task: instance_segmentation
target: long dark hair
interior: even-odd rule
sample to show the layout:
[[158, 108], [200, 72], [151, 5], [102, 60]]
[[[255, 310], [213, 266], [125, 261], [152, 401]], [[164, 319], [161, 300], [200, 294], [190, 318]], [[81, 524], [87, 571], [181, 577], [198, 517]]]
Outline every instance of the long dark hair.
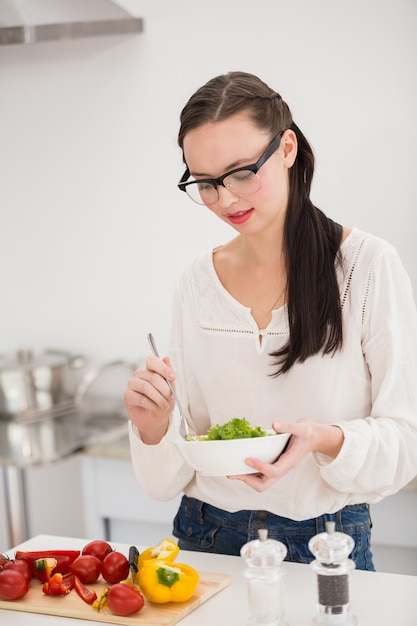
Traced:
[[314, 154], [306, 138], [293, 120], [289, 107], [278, 94], [256, 76], [243, 72], [231, 72], [212, 79], [194, 93], [181, 112], [178, 144], [183, 150], [184, 137], [189, 131], [209, 122], [222, 121], [241, 111], [247, 112], [258, 127], [270, 131], [271, 137], [286, 129], [292, 129], [297, 136], [298, 152], [293, 166], [289, 171], [290, 190], [284, 230], [283, 250], [287, 272], [287, 303], [290, 336], [287, 344], [281, 349], [271, 353], [278, 368], [274, 376], [287, 372], [297, 361], [302, 362], [321, 351], [325, 354], [332, 354], [342, 346], [343, 336], [341, 305], [335, 263], [338, 258], [343, 228], [334, 222], [310, 202], [310, 192], [314, 169]]

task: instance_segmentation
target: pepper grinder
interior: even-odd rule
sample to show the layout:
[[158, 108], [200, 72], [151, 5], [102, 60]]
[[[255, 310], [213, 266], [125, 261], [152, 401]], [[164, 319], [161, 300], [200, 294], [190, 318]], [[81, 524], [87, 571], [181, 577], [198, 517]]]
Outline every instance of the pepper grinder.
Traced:
[[245, 559], [248, 567], [242, 572], [247, 581], [247, 588], [249, 608], [249, 626], [289, 626], [283, 622], [284, 614], [283, 607], [282, 580], [284, 573], [281, 565], [287, 553], [287, 548], [283, 543], [267, 538], [268, 533], [267, 529], [258, 529], [259, 539], [248, 542], [241, 549], [240, 555]]
[[317, 614], [312, 623], [318, 626], [355, 626], [357, 622], [356, 618], [352, 613], [349, 598], [349, 572], [355, 568], [355, 562], [348, 558], [354, 546], [354, 541], [349, 535], [339, 532], [335, 532], [335, 522], [326, 522], [326, 532], [314, 536], [309, 542], [309, 549], [316, 558], [310, 565], [317, 572], [318, 594], [318, 602], [316, 606]]

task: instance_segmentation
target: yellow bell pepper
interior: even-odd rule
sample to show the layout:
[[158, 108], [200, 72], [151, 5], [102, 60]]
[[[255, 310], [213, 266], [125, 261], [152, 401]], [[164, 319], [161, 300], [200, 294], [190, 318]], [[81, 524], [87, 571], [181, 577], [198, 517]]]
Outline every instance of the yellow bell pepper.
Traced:
[[165, 538], [156, 545], [154, 547], [150, 547], [143, 551], [139, 556], [137, 564], [139, 571], [143, 565], [146, 560], [153, 559], [174, 561], [178, 554], [180, 550], [177, 544], [173, 541], [169, 539]]
[[148, 601], [159, 604], [171, 602], [184, 602], [191, 598], [199, 582], [199, 574], [195, 569], [188, 565], [175, 563], [165, 560], [149, 559], [143, 565], [139, 572], [139, 586], [143, 594]]
[[110, 587], [106, 587], [92, 604], [92, 607], [98, 611], [99, 612], [104, 609], [108, 606], [107, 596], [110, 589]]

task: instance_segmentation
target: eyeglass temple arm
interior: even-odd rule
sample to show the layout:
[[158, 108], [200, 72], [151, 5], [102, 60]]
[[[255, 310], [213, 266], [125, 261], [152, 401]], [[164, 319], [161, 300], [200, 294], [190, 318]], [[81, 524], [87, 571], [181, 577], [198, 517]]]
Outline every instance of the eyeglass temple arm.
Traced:
[[188, 167], [186, 167], [186, 169], [179, 183], [178, 184], [178, 188], [179, 186], [180, 190], [185, 191], [185, 187], [184, 184], [188, 179], [190, 176], [190, 172]]

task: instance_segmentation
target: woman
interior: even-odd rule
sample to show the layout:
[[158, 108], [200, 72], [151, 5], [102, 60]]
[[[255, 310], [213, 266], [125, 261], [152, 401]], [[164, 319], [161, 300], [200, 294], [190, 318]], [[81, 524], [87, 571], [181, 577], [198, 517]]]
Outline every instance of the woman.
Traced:
[[[327, 519], [336, 521], [336, 529], [350, 534], [356, 543], [352, 556], [358, 568], [372, 570], [369, 505], [399, 490], [417, 474], [417, 318], [410, 282], [394, 249], [387, 242], [354, 228], [338, 226], [313, 205], [309, 197], [314, 167], [313, 151], [281, 97], [257, 77], [238, 71], [212, 79], [192, 96], [182, 111], [179, 138], [186, 169], [178, 188], [206, 207], [238, 233], [231, 241], [193, 261], [180, 278], [174, 300], [170, 358], [147, 357], [146, 368], [138, 370], [128, 384], [125, 400], [130, 420], [131, 453], [136, 475], [143, 488], [156, 499], [169, 499], [184, 491], [173, 531], [181, 548], [239, 555], [241, 545], [256, 537], [258, 528], [267, 527], [269, 536], [287, 545], [287, 560], [308, 563], [313, 558], [308, 548], [309, 538], [324, 530]], [[249, 458], [246, 463], [258, 472], [232, 477], [201, 476], [185, 463], [173, 443], [179, 432], [174, 400], [164, 378], [174, 381], [192, 434], [205, 434], [210, 426], [243, 416], [252, 424], [291, 434], [289, 449], [273, 464]]]

